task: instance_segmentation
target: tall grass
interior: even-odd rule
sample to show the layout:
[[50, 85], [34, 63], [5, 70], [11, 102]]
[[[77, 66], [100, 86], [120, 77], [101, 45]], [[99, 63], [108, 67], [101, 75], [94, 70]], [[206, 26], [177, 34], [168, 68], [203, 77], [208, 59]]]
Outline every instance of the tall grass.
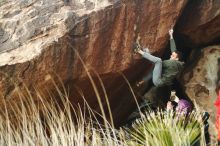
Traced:
[[[201, 145], [205, 145], [204, 139], [203, 126], [201, 120], [201, 116], [199, 112], [193, 112], [186, 121], [177, 116], [172, 112], [156, 111], [158, 112], [148, 112], [134, 123], [130, 130], [122, 128], [120, 130], [116, 129], [105, 119], [106, 124], [102, 125], [96, 118], [94, 113], [86, 102], [84, 107], [73, 108], [73, 107], [68, 98], [68, 94], [58, 91], [60, 98], [59, 102], [53, 99], [45, 100], [40, 91], [36, 91], [36, 97], [33, 98], [30, 93], [26, 94], [19, 92], [20, 100], [15, 102], [10, 102], [5, 101], [5, 110], [0, 113], [0, 145], [14, 146], [61, 146], [92, 146], [128, 146], [139, 145], [143, 146], [147, 145], [152, 146], [158, 145], [165, 146], [189, 146], [197, 141], [201, 141]], [[35, 98], [39, 100], [36, 102]], [[89, 110], [88, 114], [85, 113]]]
[[[49, 145], [54, 146], [69, 146], [104, 145], [125, 145], [120, 138], [119, 133], [110, 126], [110, 124], [107, 124], [108, 127], [103, 128], [104, 126], [96, 120], [96, 122], [91, 120], [93, 116], [91, 112], [88, 117], [86, 117], [85, 110], [79, 107], [77, 111], [73, 108], [66, 95], [60, 95], [61, 103], [58, 104], [56, 100], [42, 100], [44, 99], [39, 91], [37, 94], [38, 102], [34, 101], [33, 97], [29, 96], [25, 98], [21, 97], [19, 102], [9, 103], [5, 101], [5, 110], [1, 112], [0, 119], [0, 145], [15, 146], [13, 145], [30, 146], [45, 146]], [[23, 94], [22, 94], [19, 96], [28, 96]], [[12, 109], [9, 112], [8, 108]], [[117, 135], [117, 138], [114, 136]]]

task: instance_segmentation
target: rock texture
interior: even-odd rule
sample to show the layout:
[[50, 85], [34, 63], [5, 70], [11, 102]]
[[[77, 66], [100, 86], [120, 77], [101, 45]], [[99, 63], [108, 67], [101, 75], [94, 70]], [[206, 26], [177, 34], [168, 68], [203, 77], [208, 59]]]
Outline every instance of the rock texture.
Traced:
[[[211, 46], [205, 48], [201, 50], [201, 52], [193, 54], [193, 60], [196, 62], [193, 63], [189, 66], [187, 68], [183, 77], [183, 82], [185, 89], [187, 95], [194, 101], [198, 104], [201, 109], [206, 111], [210, 113], [211, 117], [211, 125], [212, 130], [215, 128], [213, 122], [214, 124], [215, 112], [215, 108], [214, 103], [217, 97], [216, 88], [217, 84], [220, 80], [219, 71], [220, 73], [220, 46]], [[196, 58], [197, 62], [195, 60], [195, 56], [199, 56]]]
[[26, 86], [32, 91], [34, 87], [49, 91], [53, 91], [54, 87], [51, 83], [52, 78], [57, 82], [58, 80], [56, 76], [58, 76], [67, 88], [72, 102], [76, 105], [83, 102], [82, 98], [78, 93], [82, 91], [86, 99], [93, 109], [98, 110], [97, 102], [93, 88], [88, 77], [88, 72], [85, 70], [88, 69], [94, 79], [105, 107], [104, 94], [96, 74], [97, 73], [101, 78], [104, 85], [112, 108], [112, 112], [116, 123], [120, 123], [126, 117], [135, 105], [134, 100], [130, 91], [123, 78], [118, 72], [123, 72], [131, 83], [142, 72], [144, 64], [147, 71], [150, 66], [133, 55], [131, 48], [133, 42], [138, 41], [144, 46], [149, 46], [152, 52], [162, 55], [168, 42], [168, 31], [176, 22], [188, 0], [169, 1], [171, 0], [135, 0], [103, 2], [99, 5], [90, 1], [86, 1], [86, 3], [77, 3], [59, 0], [44, 0], [40, 1], [28, 0], [16, 0], [6, 2], [0, 7], [1, 11], [0, 16], [0, 80], [0, 92], [3, 98], [10, 100], [15, 100], [16, 90], [16, 85], [22, 89]]
[[176, 26], [176, 34], [179, 46], [185, 49], [185, 55], [190, 53], [190, 60], [188, 66], [184, 75], [183, 76], [182, 84], [185, 88], [186, 93], [191, 100], [196, 102], [202, 109], [209, 112], [211, 116], [211, 128], [210, 130], [213, 135], [215, 128], [214, 124], [215, 118], [215, 110], [214, 103], [217, 96], [215, 91], [217, 82], [219, 81], [220, 59], [220, 53], [219, 55], [220, 47], [215, 45], [220, 45], [220, 0], [192, 0], [194, 1], [189, 1], [182, 14]]
[[186, 39], [185, 43], [187, 43], [186, 46], [188, 44], [188, 47], [199, 46], [209, 45], [218, 42], [219, 44], [220, 36], [220, 1], [218, 0], [194, 0], [189, 2], [182, 15], [177, 25], [177, 30], [180, 35], [182, 35], [182, 38]]

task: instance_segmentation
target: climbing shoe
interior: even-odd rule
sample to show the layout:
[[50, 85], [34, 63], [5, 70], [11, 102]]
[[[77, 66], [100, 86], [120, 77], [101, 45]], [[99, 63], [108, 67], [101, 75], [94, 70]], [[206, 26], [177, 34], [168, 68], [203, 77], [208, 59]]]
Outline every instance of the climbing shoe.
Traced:
[[139, 50], [141, 50], [141, 47], [139, 43], [134, 43], [132, 48], [134, 52], [134, 53], [138, 53]]

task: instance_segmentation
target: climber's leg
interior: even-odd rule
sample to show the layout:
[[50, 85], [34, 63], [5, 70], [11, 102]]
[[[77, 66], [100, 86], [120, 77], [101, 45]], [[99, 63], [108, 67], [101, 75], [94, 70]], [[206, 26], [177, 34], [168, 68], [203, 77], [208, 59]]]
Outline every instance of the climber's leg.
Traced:
[[156, 86], [160, 86], [162, 83], [161, 79], [162, 69], [162, 62], [161, 58], [157, 57], [154, 56], [146, 52], [142, 55], [142, 56], [155, 64], [154, 65], [152, 80], [154, 85]]

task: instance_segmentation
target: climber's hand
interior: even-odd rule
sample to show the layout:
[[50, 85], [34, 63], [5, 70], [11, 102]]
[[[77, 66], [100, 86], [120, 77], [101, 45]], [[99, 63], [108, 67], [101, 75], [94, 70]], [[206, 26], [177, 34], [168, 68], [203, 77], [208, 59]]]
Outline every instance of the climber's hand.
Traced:
[[173, 106], [170, 100], [169, 102], [168, 100], [167, 105], [167, 110], [172, 110], [173, 108]]
[[173, 29], [172, 27], [169, 31], [170, 38], [172, 39], [173, 37]]
[[139, 87], [145, 82], [142, 80], [136, 83], [137, 88], [138, 87]]

